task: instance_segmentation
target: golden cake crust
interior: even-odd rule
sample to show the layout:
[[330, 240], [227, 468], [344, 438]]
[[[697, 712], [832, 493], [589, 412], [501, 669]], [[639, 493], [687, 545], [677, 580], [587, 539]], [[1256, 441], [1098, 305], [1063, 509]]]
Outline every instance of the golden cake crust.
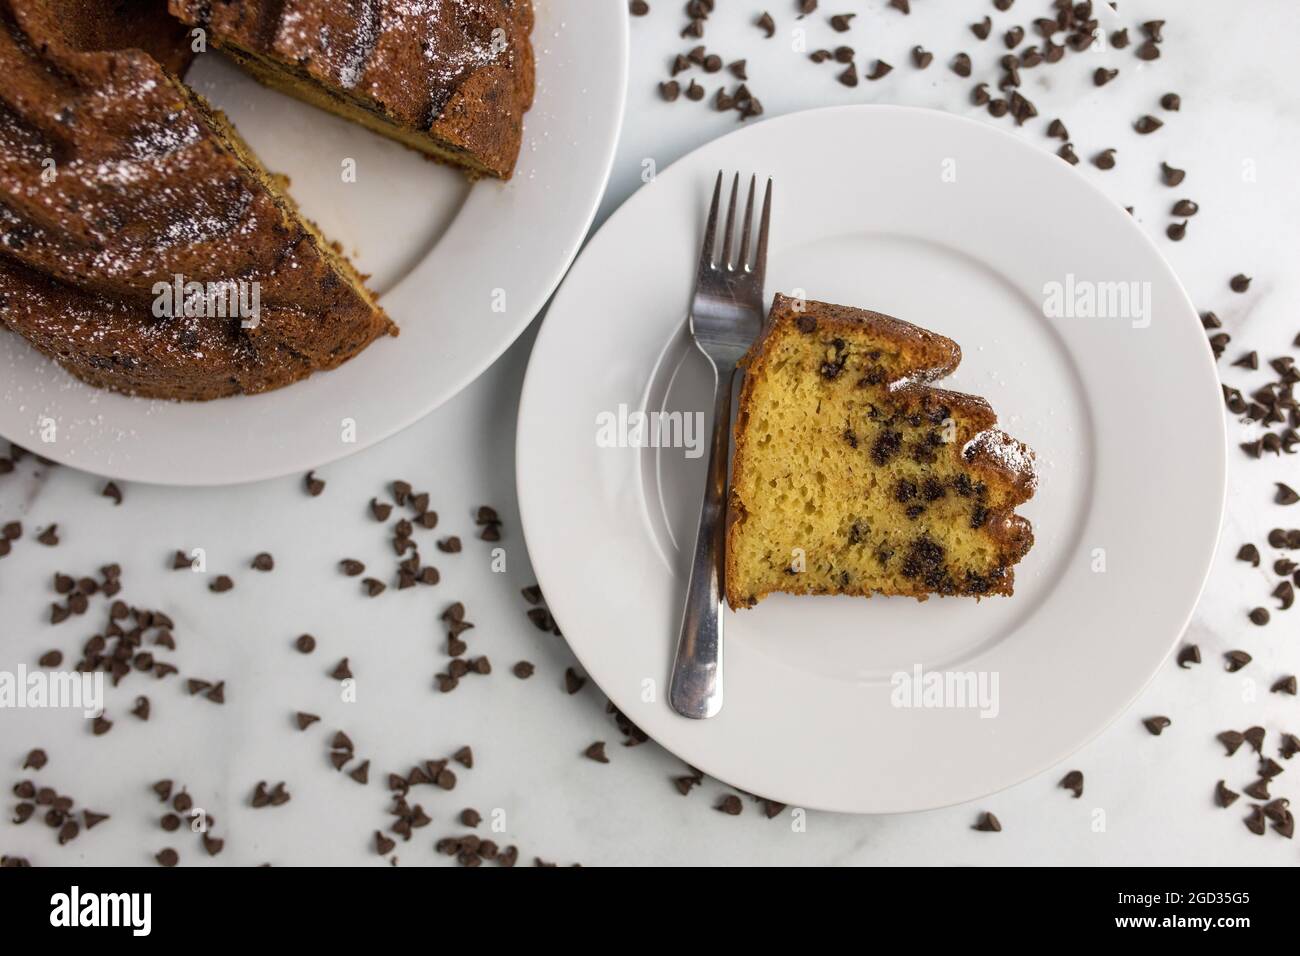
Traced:
[[[1031, 525], [1013, 510], [1033, 495], [1037, 482], [1032, 451], [996, 428], [996, 415], [985, 399], [928, 384], [953, 372], [962, 359], [959, 345], [944, 336], [880, 313], [775, 295], [774, 300], [766, 331], [743, 361], [745, 376], [738, 407], [728, 521], [725, 593], [732, 609], [749, 607], [773, 590], [799, 594], [839, 593], [866, 596], [875, 593], [904, 594], [924, 600], [930, 594], [1011, 595], [1014, 581], [1013, 567], [1034, 544]], [[780, 364], [789, 363], [805, 341], [831, 346], [849, 339], [868, 343], [866, 356], [850, 347], [828, 348], [819, 368], [804, 369], [798, 378], [816, 397], [836, 389], [874, 411], [873, 398], [899, 420], [914, 421], [923, 429], [951, 428], [951, 440], [916, 453], [938, 463], [946, 479], [936, 499], [977, 513], [979, 526], [961, 533], [994, 556], [987, 571], [969, 571], [964, 578], [915, 542], [890, 559], [917, 566], [912, 576], [896, 575], [884, 588], [849, 573], [847, 566], [829, 578], [791, 572], [756, 586], [742, 565], [755, 553], [751, 505], [762, 489], [755, 488], [757, 458], [766, 452], [750, 445], [757, 415], [755, 395]], [[834, 440], [851, 438], [851, 457], [863, 453], [855, 479], [865, 488], [874, 487], [870, 459], [890, 461], [907, 450], [902, 446], [866, 447], [870, 435], [852, 436], [853, 424]], [[859, 525], [854, 521], [849, 532], [850, 541]], [[922, 483], [919, 466], [913, 484]]]

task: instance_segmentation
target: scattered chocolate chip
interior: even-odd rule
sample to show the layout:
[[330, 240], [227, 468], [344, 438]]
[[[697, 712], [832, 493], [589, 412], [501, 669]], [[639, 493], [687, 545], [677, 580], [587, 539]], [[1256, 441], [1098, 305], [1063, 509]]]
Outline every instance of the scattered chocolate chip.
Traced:
[[1058, 149], [1057, 155], [1071, 165], [1078, 165], [1079, 159], [1073, 148], [1071, 143], [1067, 142]]
[[1189, 217], [1194, 215], [1199, 211], [1199, 207], [1197, 203], [1189, 199], [1181, 199], [1176, 202], [1172, 208], [1171, 214], [1177, 216]]
[[1167, 228], [1166, 233], [1168, 238], [1173, 241], [1180, 241], [1185, 237], [1187, 226], [1187, 221], [1171, 223]]
[[743, 809], [743, 804], [740, 798], [732, 793], [723, 797], [715, 806], [715, 810], [731, 816], [737, 816], [741, 814]]
[[983, 832], [1001, 832], [1002, 828], [1000, 822], [996, 816], [989, 812], [984, 812], [972, 829]]
[[1262, 778], [1255, 781], [1243, 789], [1244, 793], [1254, 799], [1259, 800], [1266, 800], [1270, 799], [1270, 794], [1268, 788], [1269, 784], [1267, 779]]
[[1275, 503], [1282, 505], [1292, 505], [1300, 501], [1300, 494], [1284, 483], [1278, 482], [1276, 485]]
[[830, 17], [829, 22], [832, 28], [837, 32], [847, 32], [851, 27], [851, 21], [857, 14], [838, 14]]
[[1262, 755], [1262, 751], [1265, 739], [1265, 731], [1263, 727], [1257, 726], [1252, 726], [1245, 731], [1242, 735], [1245, 741], [1249, 743], [1253, 751], [1258, 755]]
[[1140, 45], [1137, 51], [1137, 57], [1144, 61], [1151, 61], [1159, 58], [1160, 52], [1156, 42], [1152, 40], [1147, 40]]
[[63, 654], [57, 650], [52, 650], [42, 655], [38, 660], [39, 666], [50, 668], [58, 667], [63, 662]]
[[179, 857], [176, 851], [171, 848], [166, 848], [156, 853], [155, 858], [156, 862], [161, 866], [170, 868], [176, 866], [179, 861]]
[[882, 78], [892, 71], [893, 67], [883, 60], [877, 60], [871, 72], [865, 77], [870, 81], [878, 80]]
[[594, 761], [606, 764], [610, 762], [605, 750], [605, 743], [602, 741], [597, 741], [588, 746], [583, 752], [585, 757]]
[[1149, 134], [1159, 129], [1164, 125], [1162, 121], [1155, 117], [1148, 114], [1141, 117], [1134, 123], [1134, 128], [1137, 133], [1144, 135]]
[[850, 64], [839, 74], [837, 78], [840, 83], [848, 87], [856, 87], [858, 84], [858, 74], [855, 65]]
[[519, 661], [512, 667], [512, 673], [519, 679], [527, 679], [533, 676], [535, 669], [534, 665], [527, 661]]
[[588, 680], [584, 677], [579, 675], [572, 667], [565, 669], [564, 680], [565, 690], [569, 695], [573, 695], [579, 692], [585, 685]]
[[310, 634], [302, 634], [296, 640], [294, 644], [296, 650], [304, 654], [310, 654], [316, 649], [316, 639]]
[[1060, 781], [1059, 786], [1072, 791], [1076, 799], [1082, 796], [1084, 788], [1084, 778], [1082, 772], [1077, 770], [1072, 770]]
[[265, 552], [261, 552], [254, 557], [251, 563], [251, 567], [255, 570], [266, 572], [273, 570], [274, 566], [274, 560], [271, 554]]
[[1226, 808], [1230, 806], [1241, 796], [1227, 787], [1224, 780], [1219, 780], [1216, 785], [1215, 794], [1215, 801], [1218, 806], [1222, 808]]
[[367, 595], [372, 598], [377, 596], [385, 590], [387, 586], [376, 578], [368, 578], [363, 579], [362, 583]]
[[309, 495], [313, 497], [319, 496], [325, 488], [325, 481], [316, 477], [314, 471], [309, 471], [305, 477], [304, 481], [305, 487]]
[[972, 32], [978, 39], [983, 40], [987, 39], [991, 32], [992, 24], [991, 18], [986, 15], [981, 21], [971, 24], [970, 28]]
[[101, 496], [109, 498], [113, 501], [115, 506], [121, 505], [123, 499], [123, 495], [119, 486], [113, 480], [106, 483], [101, 492]]
[[1170, 726], [1171, 722], [1169, 718], [1162, 716], [1155, 716], [1144, 719], [1143, 723], [1150, 734], [1158, 736], [1162, 734], [1163, 730]]
[[1166, 163], [1162, 162], [1161, 167], [1162, 179], [1165, 185], [1172, 187], [1176, 187], [1184, 181], [1186, 174], [1185, 170], [1175, 168]]
[[339, 662], [330, 674], [333, 679], [340, 680], [352, 679], [354, 675], [350, 670], [349, 659], [345, 657], [339, 661]]
[[233, 580], [228, 576], [223, 574], [218, 576], [209, 583], [209, 589], [215, 593], [223, 593], [232, 590], [234, 586]]
[[765, 12], [756, 20], [756, 25], [765, 32], [767, 38], [771, 38], [774, 36], [776, 27], [773, 19], [769, 13]]
[[1297, 679], [1295, 675], [1288, 675], [1277, 680], [1272, 686], [1270, 690], [1274, 693], [1284, 693], [1295, 697], [1297, 693]]
[[933, 60], [933, 54], [922, 47], [918, 45], [913, 48], [911, 53], [914, 66], [919, 69], [927, 69]]
[[1164, 94], [1161, 98], [1160, 103], [1163, 108], [1169, 111], [1179, 111], [1181, 106], [1181, 97], [1176, 93], [1171, 92]]
[[320, 720], [319, 716], [304, 712], [298, 712], [295, 716], [295, 721], [297, 726], [300, 731], [305, 730], [310, 726]]
[[964, 53], [958, 53], [951, 62], [951, 69], [959, 76], [964, 78], [971, 76], [971, 61], [969, 56]]
[[1116, 150], [1113, 148], [1108, 148], [1095, 155], [1092, 160], [1093, 164], [1099, 169], [1104, 170], [1109, 170], [1114, 168], [1116, 164], [1115, 156]]
[[146, 721], [150, 718], [151, 708], [149, 699], [145, 696], [137, 696], [131, 714], [141, 720]]
[[1257, 607], [1250, 611], [1248, 617], [1251, 622], [1258, 626], [1264, 626], [1269, 623], [1270, 617], [1268, 610], [1262, 607]]
[[1249, 288], [1252, 279], [1244, 274], [1238, 273], [1231, 278], [1229, 285], [1232, 291], [1238, 293], [1245, 293]]
[[370, 760], [364, 760], [360, 765], [349, 772], [349, 776], [355, 781], [363, 785], [368, 783], [368, 773], [370, 764]]
[[1177, 663], [1180, 668], [1186, 669], [1193, 664], [1201, 664], [1201, 658], [1200, 651], [1198, 645], [1193, 644], [1189, 645], [1184, 645], [1180, 650], [1177, 657]]
[[38, 535], [36, 540], [41, 544], [47, 546], [57, 546], [59, 543], [59, 538], [57, 532], [58, 524], [52, 524], [45, 529]]
[[1118, 75], [1119, 69], [1108, 69], [1099, 67], [1094, 71], [1093, 78], [1095, 86], [1100, 87], [1106, 85]]
[[113, 723], [102, 715], [93, 719], [92, 726], [92, 733], [96, 736], [102, 736], [111, 730]]
[[1231, 673], [1235, 673], [1243, 668], [1251, 662], [1252, 658], [1250, 654], [1244, 651], [1238, 650], [1233, 650], [1225, 653], [1226, 667], [1227, 671]]

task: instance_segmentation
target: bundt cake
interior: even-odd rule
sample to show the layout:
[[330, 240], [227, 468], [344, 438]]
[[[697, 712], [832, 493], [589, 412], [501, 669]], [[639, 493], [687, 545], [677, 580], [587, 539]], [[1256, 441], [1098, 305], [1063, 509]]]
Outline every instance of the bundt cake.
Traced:
[[[169, 17], [161, 0], [0, 0], [0, 114], [0, 320], [78, 377], [94, 385], [152, 398], [201, 399], [273, 389], [342, 363], [394, 327], [347, 261], [302, 218], [280, 184], [264, 170], [224, 118], [174, 76], [189, 57], [185, 28]], [[242, 301], [256, 309], [207, 315], [208, 290], [223, 290], [246, 292]], [[180, 284], [183, 295], [159, 309], [160, 297]]]
[[534, 90], [533, 56], [529, 38], [534, 16], [529, 0], [176, 0], [168, 0], [172, 14], [205, 31], [208, 40], [263, 83], [359, 123], [444, 162], [464, 167], [473, 174], [509, 179], [520, 151], [523, 115], [531, 104]]
[[982, 398], [936, 388], [928, 383], [950, 374], [960, 364], [960, 347], [948, 338], [879, 313], [776, 295], [766, 331], [747, 356], [736, 425], [726, 561], [726, 591], [731, 608], [749, 607], [769, 593], [888, 595], [1011, 595], [1014, 567], [1034, 543], [1030, 524], [1013, 509], [1030, 498], [1036, 487], [1033, 452], [997, 429], [993, 409]]

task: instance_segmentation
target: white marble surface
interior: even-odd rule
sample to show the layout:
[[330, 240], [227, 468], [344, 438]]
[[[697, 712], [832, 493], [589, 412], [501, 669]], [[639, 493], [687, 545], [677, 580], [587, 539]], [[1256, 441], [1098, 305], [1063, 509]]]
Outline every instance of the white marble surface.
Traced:
[[[1256, 464], [1232, 449], [1223, 545], [1187, 638], [1200, 644], [1205, 664], [1188, 672], [1168, 663], [1129, 713], [1061, 767], [974, 805], [882, 819], [811, 813], [802, 832], [747, 807], [738, 819], [710, 809], [727, 788], [712, 779], [683, 799], [669, 783], [683, 765], [654, 744], [624, 749], [597, 687], [563, 693], [566, 646], [529, 625], [519, 587], [533, 582], [514, 504], [513, 433], [518, 392], [532, 337], [529, 333], [473, 387], [403, 435], [321, 471], [329, 486], [318, 499], [303, 494], [300, 476], [250, 486], [199, 491], [128, 485], [120, 508], [99, 497], [101, 479], [28, 461], [0, 481], [0, 520], [22, 519], [29, 534], [0, 565], [0, 669], [12, 670], [54, 647], [71, 656], [101, 621], [100, 598], [87, 617], [46, 625], [52, 572], [85, 573], [110, 560], [123, 565], [123, 599], [173, 616], [182, 676], [227, 680], [225, 706], [186, 696], [179, 679], [159, 681], [133, 674], [108, 696], [112, 732], [96, 738], [76, 713], [27, 710], [0, 711], [0, 762], [5, 786], [29, 777], [113, 818], [63, 848], [42, 823], [0, 824], [0, 851], [42, 864], [147, 864], [164, 845], [177, 848], [185, 865], [210, 863], [194, 836], [162, 833], [149, 783], [164, 776], [185, 783], [227, 842], [219, 864], [377, 864], [371, 832], [388, 823], [383, 775], [472, 744], [477, 762], [450, 794], [426, 788], [415, 797], [435, 821], [396, 851], [402, 865], [442, 862], [432, 849], [462, 807], [501, 812], [506, 831], [493, 838], [520, 846], [522, 857], [589, 864], [1296, 864], [1297, 847], [1272, 833], [1259, 839], [1246, 832], [1239, 812], [1212, 806], [1214, 780], [1249, 783], [1250, 758], [1224, 758], [1213, 734], [1254, 724], [1300, 733], [1300, 704], [1267, 691], [1275, 677], [1300, 670], [1300, 608], [1255, 629], [1244, 616], [1272, 587], [1264, 573], [1232, 560], [1238, 546], [1300, 517], [1271, 503], [1273, 480], [1300, 485], [1297, 458]], [[1162, 59], [1144, 65], [1128, 51], [1089, 52], [1025, 73], [1025, 91], [1041, 113], [1020, 134], [1047, 149], [1046, 121], [1062, 116], [1082, 157], [1114, 145], [1120, 165], [1110, 173], [1079, 166], [1156, 236], [1199, 308], [1216, 310], [1233, 338], [1226, 360], [1252, 347], [1264, 358], [1285, 354], [1297, 332], [1300, 117], [1289, 44], [1300, 32], [1300, 10], [1283, 0], [1229, 6], [1207, 0], [1174, 4], [1121, 0], [1122, 19], [1101, 11], [1108, 29], [1168, 15]], [[1020, 0], [1005, 14], [988, 4], [917, 1], [909, 18], [876, 1], [823, 5], [808, 25], [810, 47], [853, 44], [862, 68], [879, 55], [896, 66], [888, 78], [850, 90], [788, 48], [793, 0], [770, 0], [781, 32], [768, 42], [750, 23], [763, 4], [722, 0], [703, 41], [729, 60], [744, 57], [768, 115], [837, 102], [906, 103], [980, 116], [966, 97], [973, 82], [992, 76], [1002, 28], [1040, 16], [1048, 4]], [[673, 53], [687, 49], [680, 1], [651, 0], [652, 15], [634, 22], [628, 120], [601, 219], [639, 186], [646, 158], [660, 167], [736, 125], [700, 103], [660, 103], [654, 89]], [[334, 567], [345, 555], [391, 569], [387, 534], [364, 507], [395, 477], [429, 491], [442, 519], [437, 532], [417, 531], [423, 555], [442, 570], [442, 584], [365, 599]], [[446, 662], [438, 613], [453, 599], [468, 607], [471, 654], [489, 654], [496, 670], [443, 696], [432, 690], [432, 675]], [[327, 739], [343, 728], [372, 762], [368, 787], [333, 772], [327, 760]], [[470, 511], [485, 502], [502, 512], [507, 570], [493, 574], [487, 544], [474, 539]], [[234, 576], [234, 592], [212, 595], [201, 575], [166, 570], [172, 550], [205, 547], [210, 571]], [[1180, 245], [1163, 238], [1168, 206], [1184, 195], [1202, 204]], [[285, 808], [251, 809], [247, 798], [262, 779], [286, 781], [294, 799]], [[345, 703], [327, 672], [346, 654], [357, 677], [357, 702]], [[1055, 782], [1072, 767], [1086, 772], [1086, 796], [1075, 802]], [[1250, 651], [1255, 661], [1238, 675], [1224, 674], [1220, 654], [1234, 647]], [[1170, 191], [1157, 178], [1162, 158], [1189, 171], [1184, 187]], [[961, 81], [943, 65], [963, 48], [976, 60], [976, 75]], [[18, 770], [24, 753], [37, 745], [49, 751], [50, 764], [36, 775]], [[1146, 111], [1168, 121], [1157, 134], [1139, 138], [1128, 125]], [[823, 14], [860, 10], [851, 34], [832, 34]], [[432, 538], [457, 531], [466, 540], [463, 554], [439, 555]], [[993, 836], [969, 829], [981, 810], [996, 812], [1005, 830]], [[1098, 64], [1119, 65], [1120, 79], [1098, 91], [1089, 75]], [[138, 693], [150, 695], [154, 713], [146, 725], [126, 713]], [[980, 44], [965, 25], [989, 12], [996, 37]], [[598, 738], [609, 741], [610, 765], [585, 760], [580, 752]], [[1174, 726], [1155, 739], [1139, 723], [1150, 714], [1170, 715]], [[1226, 367], [1225, 381], [1253, 389], [1266, 375]], [[912, 69], [908, 51], [916, 42], [936, 53], [925, 72]], [[1239, 270], [1256, 277], [1248, 295], [1229, 293], [1226, 280]], [[58, 521], [62, 544], [44, 549], [29, 538]], [[316, 654], [303, 658], [290, 644], [304, 630], [320, 641]], [[1169, 89], [1184, 97], [1180, 114], [1162, 113], [1155, 101]], [[293, 728], [292, 713], [301, 708], [324, 718], [304, 734]], [[510, 676], [509, 665], [526, 657], [538, 666], [529, 682]], [[276, 555], [270, 575], [246, 568], [261, 549]], [[1290, 769], [1272, 789], [1295, 798]], [[1230, 441], [1251, 437], [1245, 427], [1229, 422]]]

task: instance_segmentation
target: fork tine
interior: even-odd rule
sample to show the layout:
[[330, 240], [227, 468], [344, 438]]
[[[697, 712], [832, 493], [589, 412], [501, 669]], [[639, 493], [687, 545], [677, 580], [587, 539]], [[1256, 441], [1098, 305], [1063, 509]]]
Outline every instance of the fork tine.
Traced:
[[712, 269], [714, 262], [713, 256], [715, 248], [717, 224], [723, 173], [720, 171], [716, 180], [700, 255], [699, 274], [703, 275]]
[[739, 186], [739, 172], [734, 177], [730, 195], [726, 220], [722, 256], [719, 264], [723, 270], [729, 270], [731, 266], [731, 254], [733, 246], [734, 227], [737, 197]]
[[755, 260], [754, 272], [758, 279], [760, 288], [765, 284], [765, 271], [769, 232], [773, 184], [773, 180], [769, 177], [766, 187], [759, 229], [758, 242]]
[[749, 256], [754, 204], [756, 185], [756, 175], [751, 175], [746, 205], [741, 225], [741, 244], [737, 264], [738, 269], [744, 271], [750, 271], [750, 260]]

